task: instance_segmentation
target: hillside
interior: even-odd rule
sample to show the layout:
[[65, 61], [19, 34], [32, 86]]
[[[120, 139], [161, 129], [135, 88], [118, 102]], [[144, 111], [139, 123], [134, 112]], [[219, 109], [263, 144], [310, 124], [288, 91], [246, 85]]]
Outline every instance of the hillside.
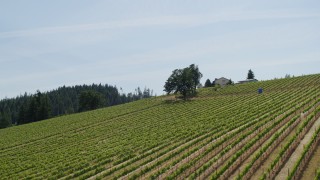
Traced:
[[[84, 104], [86, 105], [89, 101], [83, 98], [81, 104], [81, 96], [88, 92], [94, 92], [94, 94], [100, 98], [94, 104], [99, 104], [99, 107], [107, 107], [126, 103], [153, 96], [152, 90], [145, 88], [142, 92], [139, 87], [132, 93], [125, 94], [120, 92], [116, 86], [97, 84], [92, 84], [90, 85], [79, 85], [67, 87], [65, 86], [46, 92], [37, 91], [37, 94], [28, 94], [26, 93], [15, 98], [4, 99], [0, 100], [0, 129], [13, 125], [18, 125], [37, 121], [67, 114], [71, 114], [87, 110], [83, 108]], [[98, 108], [90, 108], [94, 110]], [[95, 99], [91, 97], [90, 100]]]
[[[315, 171], [320, 175], [319, 137], [320, 129], [320, 74], [230, 86], [215, 91], [211, 88], [200, 89], [197, 97], [185, 102], [168, 96], [145, 99], [126, 104], [119, 105], [93, 111], [58, 117], [52, 119], [0, 130], [0, 173], [1, 179], [114, 179], [134, 179], [138, 178], [149, 179], [184, 179], [188, 178], [215, 179], [237, 178], [242, 179], [277, 178], [303, 176], [315, 178]], [[264, 90], [263, 94], [258, 94], [257, 90], [260, 86]]]

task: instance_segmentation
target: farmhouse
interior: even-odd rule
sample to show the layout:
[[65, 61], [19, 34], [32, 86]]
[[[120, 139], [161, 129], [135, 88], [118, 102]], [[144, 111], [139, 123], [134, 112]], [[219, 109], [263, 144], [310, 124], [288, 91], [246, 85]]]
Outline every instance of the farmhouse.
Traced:
[[223, 87], [224, 86], [226, 86], [229, 81], [229, 79], [222, 77], [218, 79], [216, 78], [214, 82], [215, 82], [216, 86], [218, 84]]

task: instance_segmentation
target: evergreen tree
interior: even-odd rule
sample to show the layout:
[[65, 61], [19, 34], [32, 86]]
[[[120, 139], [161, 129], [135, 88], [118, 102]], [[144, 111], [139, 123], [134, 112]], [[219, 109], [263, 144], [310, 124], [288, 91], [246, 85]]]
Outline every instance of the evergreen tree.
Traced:
[[17, 124], [22, 124], [27, 123], [27, 103], [22, 106], [20, 108], [17, 121]]
[[[79, 102], [80, 94], [84, 91], [94, 91], [99, 93], [103, 96], [102, 99], [104, 99], [102, 107], [106, 107], [138, 100], [142, 98], [147, 98], [152, 96], [152, 91], [146, 88], [142, 93], [140, 88], [137, 89], [137, 93], [125, 94], [120, 94], [117, 88], [114, 86], [98, 84], [94, 84], [90, 85], [80, 85], [69, 87], [63, 86], [49, 92], [42, 92], [38, 91], [34, 94], [30, 95], [26, 93], [15, 98], [10, 99], [6, 99], [0, 100], [0, 113], [4, 112], [8, 114], [7, 118], [9, 118], [10, 124], [23, 124], [41, 120], [65, 114], [75, 113], [79, 112]], [[139, 93], [138, 89], [140, 89]]]
[[36, 120], [41, 120], [50, 118], [51, 114], [51, 108], [49, 103], [49, 99], [47, 95], [42, 95], [40, 99], [40, 103], [38, 109], [38, 119]]
[[143, 98], [147, 98], [151, 97], [153, 93], [150, 89], [145, 87], [144, 91], [143, 92]]
[[79, 110], [80, 112], [84, 111], [93, 110], [104, 106], [105, 100], [102, 94], [98, 92], [94, 91], [90, 90], [92, 91], [84, 91], [80, 94], [79, 103]]
[[5, 128], [11, 126], [10, 117], [8, 113], [3, 112], [1, 113], [0, 114], [0, 129], [3, 128]]
[[207, 79], [205, 83], [205, 87], [212, 87], [212, 85], [210, 79]]
[[216, 80], [212, 81], [211, 86], [214, 87], [215, 85], [215, 81]]
[[227, 84], [228, 85], [233, 85], [235, 83], [230, 79]]
[[38, 106], [36, 100], [37, 99], [33, 97], [31, 100], [30, 104], [29, 105], [26, 114], [27, 112], [26, 117], [26, 123], [33, 122], [35, 122], [37, 119], [37, 112]]
[[254, 79], [255, 77], [253, 71], [250, 69], [248, 72], [247, 79]]

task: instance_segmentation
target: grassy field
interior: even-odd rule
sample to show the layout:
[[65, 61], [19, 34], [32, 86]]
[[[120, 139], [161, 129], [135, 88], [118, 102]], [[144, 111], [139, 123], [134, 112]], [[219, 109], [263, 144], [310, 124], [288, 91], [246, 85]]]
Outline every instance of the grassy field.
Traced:
[[[314, 156], [319, 148], [320, 135], [320, 74], [274, 80], [230, 86], [216, 90], [212, 88], [200, 89], [197, 97], [187, 101], [176, 100], [169, 96], [158, 97], [93, 111], [60, 117], [39, 122], [0, 130], [0, 179], [153, 179], [267, 179], [300, 178], [308, 175], [312, 180], [320, 176], [319, 157]], [[261, 87], [265, 91], [258, 95], [257, 91]]]

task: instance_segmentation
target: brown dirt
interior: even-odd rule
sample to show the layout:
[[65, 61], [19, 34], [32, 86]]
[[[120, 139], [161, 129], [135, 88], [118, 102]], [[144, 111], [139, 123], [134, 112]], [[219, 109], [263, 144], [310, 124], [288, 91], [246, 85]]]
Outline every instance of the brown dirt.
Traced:
[[[229, 178], [230, 179], [236, 179], [236, 178], [239, 174], [240, 173], [244, 170], [244, 168], [248, 165], [258, 152], [258, 149], [257, 151], [248, 157], [249, 158], [245, 160], [241, 165]], [[260, 146], [261, 147], [265, 146], [265, 144], [266, 144], [271, 140], [272, 136]], [[277, 131], [281, 131], [282, 128], [281, 128]]]
[[278, 146], [270, 155], [265, 161], [253, 175], [251, 178], [252, 180], [259, 179], [267, 169], [269, 166], [277, 156], [281, 150], [282, 146], [283, 146], [289, 141], [291, 137], [295, 135], [296, 132], [294, 131], [298, 128], [298, 124], [290, 133]]
[[317, 147], [317, 148], [308, 164], [302, 175], [302, 178], [300, 179], [314, 179], [316, 174], [317, 169], [320, 167], [320, 143]]
[[275, 179], [278, 180], [286, 179], [288, 175], [288, 171], [289, 173], [291, 169], [292, 170], [295, 164], [298, 160], [300, 156], [303, 151], [305, 146], [309, 143], [316, 128], [320, 126], [320, 118], [318, 118], [311, 128], [301, 141], [300, 143], [287, 162], [278, 174]]

